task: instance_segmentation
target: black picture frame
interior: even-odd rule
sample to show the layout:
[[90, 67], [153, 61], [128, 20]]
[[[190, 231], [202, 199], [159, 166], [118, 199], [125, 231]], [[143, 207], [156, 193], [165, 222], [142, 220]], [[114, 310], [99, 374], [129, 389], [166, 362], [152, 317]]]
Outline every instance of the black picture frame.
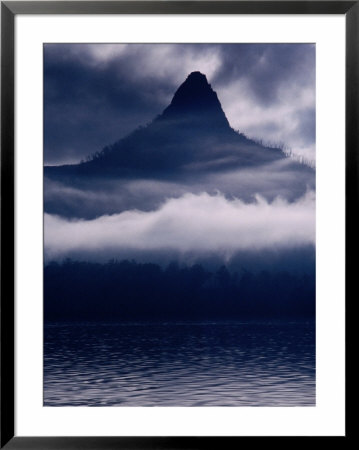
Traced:
[[[358, 206], [359, 102], [359, 1], [335, 1], [92, 1], [1, 1], [1, 264], [1, 435], [0, 448], [12, 449], [192, 449], [214, 447], [227, 448], [238, 447], [247, 437], [75, 437], [31, 437], [15, 436], [14, 371], [14, 286], [15, 279], [14, 264], [14, 121], [14, 20], [17, 14], [325, 14], [334, 14], [345, 15], [346, 23], [346, 345], [346, 357], [349, 353], [350, 340], [348, 329], [351, 305], [355, 300], [355, 289], [356, 269], [353, 263], [357, 241], [358, 220], [355, 215]], [[346, 434], [340, 440], [351, 437], [351, 431], [349, 409], [349, 376], [347, 372], [346, 383]], [[280, 438], [285, 441], [295, 437]], [[264, 437], [257, 437], [261, 442]]]

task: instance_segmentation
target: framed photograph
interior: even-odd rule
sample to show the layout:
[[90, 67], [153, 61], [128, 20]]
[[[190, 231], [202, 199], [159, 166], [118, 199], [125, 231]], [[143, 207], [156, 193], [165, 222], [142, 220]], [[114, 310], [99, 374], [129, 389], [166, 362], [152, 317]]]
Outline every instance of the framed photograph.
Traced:
[[245, 437], [348, 437], [346, 362], [348, 300], [354, 285], [354, 269], [350, 263], [358, 224], [354, 214], [358, 199], [358, 48], [359, 2], [325, 1], [63, 2], [1, 2], [1, 103], [1, 448], [206, 448], [210, 445], [238, 446]]

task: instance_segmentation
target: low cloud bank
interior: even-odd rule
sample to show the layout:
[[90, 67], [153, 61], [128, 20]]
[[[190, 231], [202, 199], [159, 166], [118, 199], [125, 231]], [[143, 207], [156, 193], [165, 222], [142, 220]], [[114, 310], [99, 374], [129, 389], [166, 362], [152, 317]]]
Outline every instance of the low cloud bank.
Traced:
[[206, 193], [197, 194], [186, 194], [176, 199], [168, 199], [159, 209], [149, 212], [134, 210], [125, 211], [119, 214], [102, 216], [92, 220], [71, 220], [45, 213], [45, 259], [56, 259], [63, 258], [73, 253], [92, 253], [109, 251], [112, 255], [117, 249], [119, 258], [123, 256], [123, 251], [133, 250], [140, 251], [176, 251], [181, 253], [192, 252], [213, 252], [224, 255], [229, 258], [238, 251], [264, 250], [272, 248], [282, 249], [315, 244], [315, 194], [311, 191], [295, 202], [289, 204], [285, 199], [277, 198], [270, 203], [260, 196], [256, 196], [256, 202], [248, 204], [239, 199], [229, 200], [222, 194], [210, 195]]

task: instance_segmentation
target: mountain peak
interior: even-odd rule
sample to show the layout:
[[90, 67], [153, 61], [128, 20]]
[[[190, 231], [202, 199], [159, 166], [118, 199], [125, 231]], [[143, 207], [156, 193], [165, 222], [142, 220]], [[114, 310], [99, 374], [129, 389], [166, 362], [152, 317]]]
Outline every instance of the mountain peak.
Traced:
[[189, 82], [198, 82], [205, 83], [206, 85], [210, 85], [209, 84], [207, 80], [206, 75], [198, 71], [192, 71], [188, 76], [186, 81]]
[[198, 125], [198, 122], [207, 123], [207, 126], [218, 128], [228, 128], [229, 124], [219, 101], [216, 93], [208, 82], [206, 76], [197, 70], [189, 74], [184, 82], [179, 87], [175, 93], [170, 105], [166, 108], [161, 116], [161, 120], [170, 119], [184, 119]]

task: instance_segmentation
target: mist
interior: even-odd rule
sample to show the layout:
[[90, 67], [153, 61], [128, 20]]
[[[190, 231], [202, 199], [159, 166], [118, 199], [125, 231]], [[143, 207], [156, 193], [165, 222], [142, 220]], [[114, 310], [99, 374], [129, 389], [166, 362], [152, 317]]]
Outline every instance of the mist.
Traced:
[[293, 166], [290, 159], [286, 159], [254, 168], [249, 167], [236, 170], [197, 172], [195, 167], [176, 177], [148, 178], [127, 178], [120, 179], [110, 178], [71, 179], [71, 186], [60, 180], [52, 180], [45, 177], [45, 185], [44, 196], [45, 212], [51, 215], [60, 215], [66, 218], [93, 219], [106, 214], [117, 214], [128, 210], [137, 209], [143, 211], [151, 211], [157, 209], [169, 198], [178, 198], [189, 192], [198, 195], [204, 192], [213, 195], [220, 190], [229, 199], [237, 198], [247, 203], [255, 200], [256, 194], [271, 202], [278, 196], [285, 199], [290, 203], [299, 199], [309, 190], [315, 190], [315, 177], [312, 170], [303, 165], [301, 170], [298, 170], [299, 165]]
[[92, 220], [71, 220], [45, 213], [45, 254], [48, 259], [56, 259], [64, 257], [72, 252], [107, 252], [113, 256], [122, 257], [125, 250], [158, 251], [174, 250], [182, 254], [214, 252], [228, 258], [238, 251], [259, 250], [271, 248], [291, 248], [315, 243], [315, 193], [310, 191], [301, 198], [291, 203], [279, 197], [270, 203], [258, 194], [255, 202], [248, 204], [239, 199], [228, 200], [223, 194], [210, 195], [205, 192], [197, 195], [188, 193], [176, 199], [168, 199], [158, 210], [147, 212], [136, 210], [129, 210], [118, 214], [102, 216]]

